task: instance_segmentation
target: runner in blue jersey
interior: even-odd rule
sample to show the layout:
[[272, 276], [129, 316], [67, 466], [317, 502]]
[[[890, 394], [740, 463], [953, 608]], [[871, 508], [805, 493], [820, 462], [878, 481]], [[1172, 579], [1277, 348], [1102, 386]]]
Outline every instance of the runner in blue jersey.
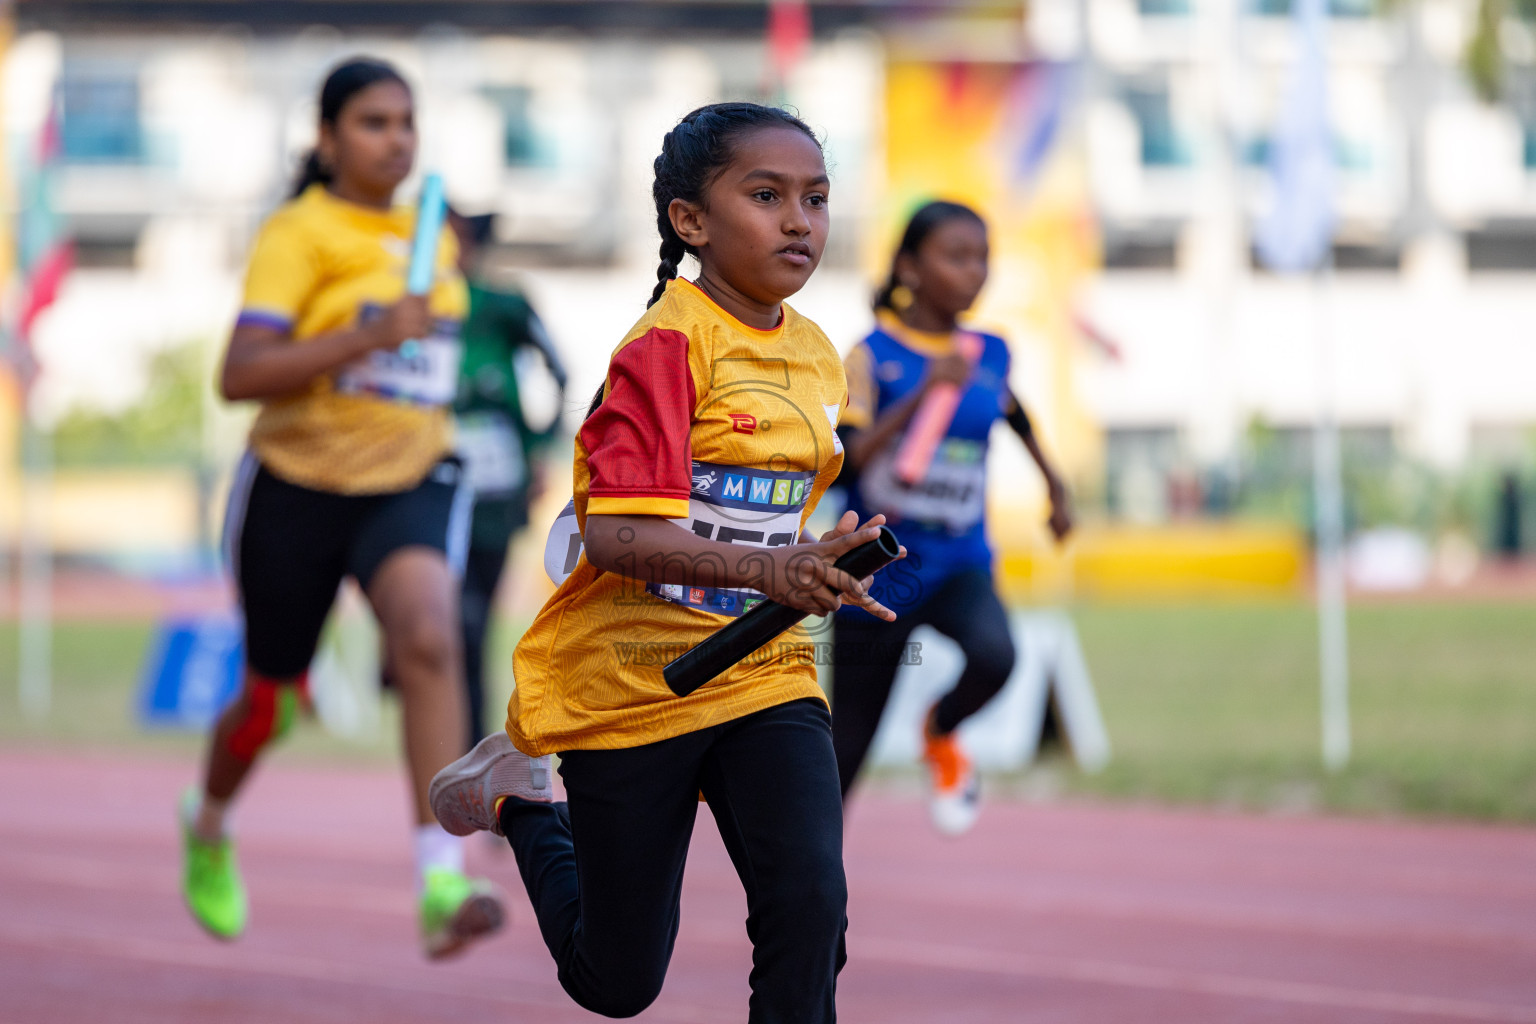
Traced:
[[[924, 755], [934, 781], [930, 808], [936, 828], [955, 835], [970, 828], [977, 816], [979, 792], [975, 771], [954, 735], [960, 723], [987, 703], [1006, 684], [1015, 660], [1006, 614], [995, 590], [985, 516], [988, 442], [993, 423], [1003, 418], [1020, 437], [1045, 478], [1051, 502], [1050, 529], [1059, 541], [1072, 529], [1072, 516], [1066, 488], [1035, 437], [1029, 418], [1008, 384], [1010, 356], [1003, 338], [961, 329], [958, 318], [974, 304], [988, 276], [988, 237], [982, 218], [967, 206], [934, 201], [916, 211], [905, 231], [888, 280], [875, 299], [877, 326], [845, 360], [850, 400], [839, 430], [846, 452], [844, 471], [851, 504], [861, 520], [883, 513], [909, 552], [905, 561], [876, 576], [870, 593], [899, 615], [893, 623], [839, 612], [834, 618], [834, 744], [845, 798], [865, 758], [884, 709], [910, 632], [924, 623], [957, 641], [967, 661], [957, 684], [931, 708], [925, 720]], [[897, 471], [898, 457], [915, 413], [936, 387], [948, 384], [961, 389], [954, 416], [921, 477], [909, 485]]]

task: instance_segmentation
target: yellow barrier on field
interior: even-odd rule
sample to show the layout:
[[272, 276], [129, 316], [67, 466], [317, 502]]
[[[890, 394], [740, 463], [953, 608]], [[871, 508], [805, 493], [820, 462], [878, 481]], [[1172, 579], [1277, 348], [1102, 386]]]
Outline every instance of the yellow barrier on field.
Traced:
[[1305, 537], [1293, 528], [1263, 525], [1196, 523], [1148, 527], [1085, 524], [1062, 549], [998, 537], [999, 586], [1009, 600], [1023, 602], [1083, 597], [1134, 597], [1278, 594], [1293, 592], [1303, 583], [1308, 561]]

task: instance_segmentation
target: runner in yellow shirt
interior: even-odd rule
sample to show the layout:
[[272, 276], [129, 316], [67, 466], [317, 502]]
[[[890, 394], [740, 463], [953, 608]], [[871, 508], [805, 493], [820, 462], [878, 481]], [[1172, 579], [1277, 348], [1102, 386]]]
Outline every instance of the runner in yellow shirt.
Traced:
[[224, 541], [246, 621], [244, 687], [212, 731], [203, 784], [183, 801], [184, 896], [195, 918], [214, 936], [231, 940], [245, 929], [248, 906], [225, 823], [228, 808], [261, 751], [287, 728], [305, 695], [307, 671], [338, 586], [348, 574], [360, 584], [378, 618], [403, 707], [405, 751], [416, 809], [421, 937], [428, 956], [443, 956], [502, 924], [502, 906], [488, 883], [464, 877], [462, 839], [445, 832], [432, 815], [426, 790], [434, 773], [465, 748], [455, 572], [467, 538], [468, 501], [452, 451], [448, 406], [454, 398], [459, 358], [459, 327], [468, 303], [450, 231], [441, 236], [436, 281], [426, 297], [403, 294], [415, 214], [393, 205], [395, 190], [411, 171], [417, 144], [412, 95], [401, 74], [385, 63], [359, 58], [333, 69], [320, 92], [320, 140], [291, 199], [266, 222], [253, 247], [241, 313], [230, 340], [220, 380], [224, 398], [262, 403], [230, 500]]
[[[783, 111], [742, 102], [696, 109], [668, 134], [654, 168], [662, 262], [650, 307], [613, 354], [601, 398], [577, 435], [574, 506], [587, 549], [518, 645], [506, 733], [495, 733], [433, 780], [432, 804], [450, 832], [493, 831], [509, 839], [563, 987], [581, 1007], [610, 1016], [634, 1016], [660, 991], [677, 931], [682, 870], [702, 792], [745, 885], [754, 952], [749, 1021], [832, 1022], [836, 974], [843, 964], [846, 890], [841, 855], [841, 805], [828, 711], [802, 629], [783, 634], [761, 658], [751, 658], [683, 698], [663, 683], [662, 664], [764, 597], [820, 614], [849, 599], [884, 617], [891, 615], [866, 597], [866, 584], [830, 567], [835, 557], [879, 533], [849, 516], [819, 543], [802, 537], [805, 521], [843, 460], [834, 429], [847, 393], [837, 353], [820, 330], [782, 302], [804, 285], [825, 250], [828, 182], [819, 142], [805, 124]], [[558, 752], [567, 800], [553, 802], [549, 752]], [[685, 254], [700, 262], [695, 282], [676, 277]]]

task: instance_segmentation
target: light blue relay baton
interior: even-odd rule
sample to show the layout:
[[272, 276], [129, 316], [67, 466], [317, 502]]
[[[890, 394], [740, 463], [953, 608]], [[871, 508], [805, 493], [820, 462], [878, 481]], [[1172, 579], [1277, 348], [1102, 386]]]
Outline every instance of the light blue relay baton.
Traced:
[[[438, 244], [446, 214], [445, 190], [441, 175], [433, 171], [425, 176], [419, 200], [415, 233], [412, 245], [407, 276], [407, 293], [414, 295], [425, 295], [429, 293], [435, 279]], [[413, 354], [416, 346], [415, 341], [407, 341], [401, 348], [402, 354], [409, 356]]]
[[426, 174], [422, 187], [407, 279], [407, 291], [414, 295], [425, 295], [430, 291], [435, 277], [437, 250], [446, 212], [443, 180], [439, 173]]

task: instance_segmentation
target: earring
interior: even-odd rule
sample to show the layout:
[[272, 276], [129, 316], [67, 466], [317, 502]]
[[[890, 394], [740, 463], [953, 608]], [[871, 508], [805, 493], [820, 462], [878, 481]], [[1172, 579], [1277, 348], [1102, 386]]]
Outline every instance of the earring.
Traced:
[[898, 310], [902, 310], [911, 305], [913, 298], [911, 290], [905, 284], [898, 284], [891, 292], [890, 299], [892, 306]]

